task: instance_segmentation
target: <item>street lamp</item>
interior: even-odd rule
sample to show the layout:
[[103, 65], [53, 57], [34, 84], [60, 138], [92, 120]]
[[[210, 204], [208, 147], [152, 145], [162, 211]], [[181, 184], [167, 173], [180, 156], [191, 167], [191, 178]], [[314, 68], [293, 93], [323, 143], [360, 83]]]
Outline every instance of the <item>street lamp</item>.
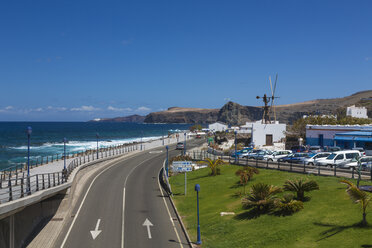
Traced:
[[99, 137], [99, 133], [96, 133], [97, 143], [97, 160], [99, 157], [99, 150], [98, 145]]
[[141, 131], [141, 140], [140, 144], [141, 142], [140, 150], [142, 151], [143, 135], [143, 131]]
[[237, 163], [237, 141], [236, 137], [237, 135], [237, 131], [234, 132], [235, 136], [235, 163]]
[[31, 193], [30, 176], [30, 137], [32, 132], [32, 128], [31, 127], [27, 127], [28, 146], [27, 165], [27, 187], [28, 195], [32, 194]]
[[199, 215], [199, 197], [200, 185], [198, 184], [195, 185], [195, 190], [197, 193], [197, 240], [196, 244], [200, 245], [202, 243], [201, 240], [200, 226]]
[[28, 152], [27, 159], [28, 157], [27, 164], [27, 175], [29, 178], [30, 174], [30, 170], [29, 172], [30, 164], [30, 137], [32, 132], [32, 128], [31, 127], [27, 127], [27, 131], [28, 143]]
[[186, 155], [186, 135], [187, 135], [185, 131], [184, 136], [184, 155]]
[[64, 145], [64, 171], [66, 168], [66, 145], [67, 139], [65, 138], [63, 139]]
[[168, 178], [169, 176], [169, 172], [168, 174], [169, 168], [169, 159], [168, 152], [169, 148], [170, 147], [166, 146], [166, 166], [165, 170], [166, 168], [166, 174]]

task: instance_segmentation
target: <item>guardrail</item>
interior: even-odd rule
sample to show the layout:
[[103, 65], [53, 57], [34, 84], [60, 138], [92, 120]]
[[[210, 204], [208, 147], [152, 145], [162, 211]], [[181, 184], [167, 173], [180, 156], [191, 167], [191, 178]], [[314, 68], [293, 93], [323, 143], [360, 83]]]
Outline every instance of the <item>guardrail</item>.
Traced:
[[126, 145], [100, 149], [98, 153], [98, 159], [97, 156], [97, 150], [89, 154], [81, 154], [72, 159], [66, 168], [61, 171], [48, 173], [40, 173], [27, 177], [27, 173], [25, 169], [21, 170], [10, 171], [0, 174], [0, 204], [22, 198], [30, 195], [41, 190], [52, 188], [67, 182], [70, 175], [75, 168], [93, 161], [100, 160], [110, 157], [124, 154], [138, 150], [138, 144], [131, 145]]
[[[235, 158], [230, 156], [224, 155], [212, 154], [205, 151], [194, 151], [192, 152], [187, 152], [187, 154], [195, 160], [204, 160], [205, 158], [216, 159], [221, 159], [229, 163], [237, 165], [246, 166], [250, 166], [259, 168], [274, 169], [284, 171], [294, 172], [298, 173], [307, 174], [312, 174], [326, 176], [344, 177], [353, 179], [358, 177], [358, 171], [353, 166], [351, 169], [339, 168], [335, 166], [331, 168], [322, 166], [312, 165], [308, 165], [304, 162], [298, 163], [289, 162], [291, 163], [283, 162], [273, 162], [257, 159], [239, 158], [238, 156], [235, 161]], [[360, 171], [362, 181], [363, 180], [368, 180], [372, 181], [372, 170], [370, 171]]]
[[[54, 162], [59, 161], [64, 159], [64, 155], [62, 152], [61, 154], [57, 154], [46, 156], [39, 156], [33, 159], [30, 159], [30, 169], [33, 168], [38, 167], [42, 165], [49, 164]], [[17, 163], [17, 164], [1, 169], [0, 170], [0, 179], [1, 177], [4, 181], [4, 178], [8, 177], [9, 174], [13, 174], [13, 176], [18, 173], [22, 174], [25, 171], [27, 171], [27, 163]], [[76, 157], [85, 156], [92, 154], [96, 154], [97, 153], [97, 149], [91, 149], [89, 150], [72, 152], [68, 153], [66, 153], [66, 158], [68, 159]], [[121, 145], [105, 147], [103, 148], [99, 148], [100, 153], [101, 152], [109, 152], [109, 151], [132, 146], [131, 145], [131, 144], [121, 144]], [[142, 143], [139, 142], [135, 142], [137, 143], [132, 143], [134, 144], [139, 145]]]

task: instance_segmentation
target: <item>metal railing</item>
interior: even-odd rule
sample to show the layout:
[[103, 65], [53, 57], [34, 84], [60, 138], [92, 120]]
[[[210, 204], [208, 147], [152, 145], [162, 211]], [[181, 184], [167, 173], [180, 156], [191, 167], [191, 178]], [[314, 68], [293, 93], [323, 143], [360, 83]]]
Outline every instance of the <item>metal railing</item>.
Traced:
[[106, 158], [126, 154], [138, 150], [138, 144], [131, 144], [129, 145], [123, 145], [99, 149], [98, 158], [97, 157], [97, 150], [94, 151], [87, 154], [83, 153], [80, 153], [73, 158], [66, 167], [66, 170], [56, 172], [35, 174], [27, 177], [27, 169], [23, 168], [24, 169], [15, 168], [15, 170], [3, 171], [0, 175], [0, 204], [22, 198], [31, 195], [36, 192], [58, 186], [66, 182], [75, 168], [81, 165]]
[[[338, 168], [337, 166], [329, 167], [322, 166], [316, 165], [310, 165], [303, 162], [299, 163], [289, 162], [282, 162], [278, 161], [274, 162], [270, 161], [262, 160], [256, 158], [252, 159], [246, 158], [235, 158], [227, 155], [223, 155], [213, 154], [206, 151], [193, 151], [186, 153], [194, 160], [204, 160], [205, 158], [209, 158], [213, 160], [217, 159], [221, 159], [228, 163], [237, 165], [246, 166], [250, 166], [260, 168], [273, 169], [277, 170], [293, 172], [297, 173], [339, 177], [351, 178], [353, 179], [358, 177], [358, 170], [353, 167], [349, 169], [345, 168]], [[360, 171], [362, 181], [363, 180], [368, 180], [372, 181], [372, 170], [368, 171]]]

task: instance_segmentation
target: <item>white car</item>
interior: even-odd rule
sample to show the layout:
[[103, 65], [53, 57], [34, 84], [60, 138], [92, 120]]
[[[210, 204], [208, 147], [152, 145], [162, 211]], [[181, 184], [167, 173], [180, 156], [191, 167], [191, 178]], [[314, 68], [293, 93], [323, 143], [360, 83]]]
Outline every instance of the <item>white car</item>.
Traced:
[[276, 162], [279, 158], [282, 158], [288, 156], [290, 154], [292, 154], [292, 151], [288, 150], [278, 150], [280, 151], [275, 151], [271, 154], [268, 154], [263, 157], [263, 160], [271, 162], [270, 161]]
[[[360, 159], [361, 164], [362, 166], [362, 170], [369, 170], [370, 172], [372, 165], [372, 156], [362, 156]], [[352, 169], [353, 166], [355, 170], [359, 165], [358, 166], [358, 162], [355, 158], [353, 161], [344, 165], [338, 167], [343, 168], [348, 168]]]
[[341, 167], [351, 162], [357, 158], [361, 156], [360, 152], [356, 150], [343, 150], [345, 151], [340, 151], [334, 152], [331, 154], [325, 159], [318, 162], [317, 161], [317, 165], [332, 167], [334, 166], [339, 167]]
[[310, 156], [304, 159], [305, 164], [308, 165], [314, 165], [321, 161], [326, 159], [331, 153], [329, 152], [319, 152], [321, 153], [317, 153]]

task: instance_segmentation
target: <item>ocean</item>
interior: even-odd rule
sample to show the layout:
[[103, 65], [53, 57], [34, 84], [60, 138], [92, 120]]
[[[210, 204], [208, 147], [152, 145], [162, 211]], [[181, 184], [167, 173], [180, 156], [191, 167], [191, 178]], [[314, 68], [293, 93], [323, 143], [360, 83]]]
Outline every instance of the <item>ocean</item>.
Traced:
[[185, 124], [149, 124], [127, 123], [91, 122], [0, 122], [0, 170], [27, 161], [27, 126], [32, 128], [30, 143], [30, 159], [35, 160], [42, 156], [49, 156], [63, 153], [63, 139], [67, 138], [66, 153], [79, 152], [96, 148], [97, 144], [96, 134], [99, 133], [99, 147], [107, 147], [136, 141], [156, 139], [163, 137], [163, 134], [166, 138], [169, 132], [188, 130], [191, 125]]

